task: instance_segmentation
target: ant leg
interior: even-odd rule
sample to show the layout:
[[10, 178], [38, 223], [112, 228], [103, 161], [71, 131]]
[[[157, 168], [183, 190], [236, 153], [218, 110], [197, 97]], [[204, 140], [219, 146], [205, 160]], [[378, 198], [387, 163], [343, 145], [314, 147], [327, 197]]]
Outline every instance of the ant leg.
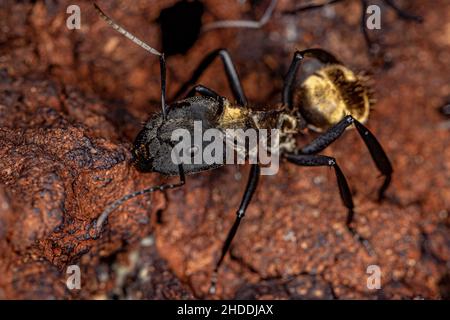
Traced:
[[200, 94], [201, 96], [208, 97], [212, 98], [220, 102], [220, 105], [216, 113], [217, 115], [221, 115], [223, 111], [224, 102], [225, 98], [221, 96], [211, 89], [208, 88], [202, 85], [197, 85], [191, 89], [187, 96], [187, 97], [191, 97], [195, 96], [196, 93]]
[[166, 107], [167, 109], [166, 102], [166, 65], [164, 53], [163, 52], [160, 56], [160, 67], [161, 87], [161, 106], [163, 118], [163, 121], [165, 121], [167, 117]]
[[123, 203], [128, 200], [135, 197], [148, 193], [152, 193], [156, 191], [163, 191], [168, 189], [172, 189], [183, 186], [185, 183], [185, 175], [184, 170], [182, 164], [178, 165], [180, 181], [174, 184], [166, 184], [155, 186], [128, 194], [110, 204], [102, 213], [99, 217], [95, 222], [94, 227], [94, 238], [100, 234], [103, 225], [107, 219], [110, 213], [112, 212]]
[[293, 86], [295, 82], [297, 71], [300, 65], [304, 58], [304, 55], [299, 51], [295, 51], [293, 58], [287, 73], [285, 77], [283, 89], [282, 94], [282, 101], [283, 105], [286, 105], [289, 109], [293, 109], [293, 104], [292, 100], [293, 92]]
[[264, 26], [270, 19], [274, 11], [277, 4], [277, 0], [272, 0], [263, 15], [258, 21], [250, 20], [223, 20], [210, 23], [207, 24], [202, 27], [202, 32], [205, 32], [221, 28], [245, 28], [258, 29]]
[[191, 89], [188, 94], [187, 97], [192, 97], [196, 95], [197, 93], [203, 96], [209, 97], [218, 100], [222, 97], [221, 96], [211, 89], [208, 88], [202, 85], [197, 85]]
[[229, 232], [222, 248], [221, 255], [217, 263], [213, 272], [209, 293], [214, 295], [216, 288], [218, 271], [230, 247], [230, 245], [236, 233], [240, 223], [250, 202], [258, 183], [260, 174], [260, 168], [258, 164], [252, 164], [247, 184], [241, 203], [237, 212], [236, 213], [236, 219], [232, 227]]
[[285, 14], [289, 14], [291, 15], [296, 14], [300, 12], [321, 8], [325, 6], [334, 4], [340, 2], [344, 1], [342, 0], [329, 0], [319, 4], [311, 4], [301, 5], [291, 10], [284, 11], [281, 13]]
[[393, 0], [383, 0], [386, 4], [388, 6], [394, 10], [399, 18], [406, 20], [411, 20], [418, 23], [422, 23], [423, 21], [423, 17], [415, 15], [404, 10], [400, 8], [395, 4]]
[[247, 100], [245, 96], [244, 92], [234, 65], [230, 55], [226, 49], [216, 49], [210, 53], [203, 59], [194, 72], [189, 80], [181, 86], [172, 99], [177, 100], [190, 86], [194, 85], [203, 73], [211, 64], [218, 55], [220, 57], [224, 67], [227, 78], [234, 96], [238, 103], [243, 106], [247, 105]]
[[[360, 27], [370, 54], [377, 54], [379, 49], [379, 45], [372, 41], [369, 36], [366, 26], [367, 14], [367, 9], [368, 5], [367, 0], [361, 0], [362, 12], [361, 14]], [[386, 4], [388, 6], [395, 11], [398, 17], [405, 20], [411, 20], [420, 23], [424, 20], [421, 16], [414, 15], [401, 9], [391, 0], [383, 0]]]
[[369, 255], [374, 255], [374, 252], [367, 240], [358, 234], [351, 224], [354, 216], [354, 206], [352, 196], [346, 179], [342, 171], [334, 158], [322, 155], [314, 155], [292, 154], [286, 154], [285, 156], [288, 161], [300, 166], [328, 166], [334, 168], [338, 186], [341, 199], [344, 205], [348, 210], [346, 224], [347, 229], [365, 248]]
[[383, 148], [374, 135], [362, 124], [351, 116], [349, 114], [323, 134], [318, 137], [300, 150], [301, 154], [316, 154], [322, 151], [338, 138], [340, 137], [346, 128], [352, 124], [354, 124], [357, 130], [367, 147], [379, 171], [385, 176], [385, 180], [378, 193], [378, 200], [380, 201], [384, 198], [384, 194], [390, 183], [393, 170], [391, 163]]
[[282, 100], [283, 104], [288, 106], [289, 110], [293, 108], [292, 102], [292, 98], [296, 76], [299, 67], [304, 58], [307, 57], [315, 58], [321, 62], [327, 64], [339, 63], [339, 61], [330, 53], [322, 49], [314, 48], [301, 51], [295, 51], [291, 64], [285, 77], [282, 96]]

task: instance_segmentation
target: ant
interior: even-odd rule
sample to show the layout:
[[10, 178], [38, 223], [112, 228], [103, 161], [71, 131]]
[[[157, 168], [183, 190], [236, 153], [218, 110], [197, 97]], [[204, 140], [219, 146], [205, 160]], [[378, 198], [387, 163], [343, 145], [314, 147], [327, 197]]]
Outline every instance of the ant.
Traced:
[[[354, 206], [351, 192], [345, 177], [335, 158], [319, 154], [327, 147], [342, 135], [347, 128], [354, 125], [369, 151], [378, 169], [385, 178], [377, 196], [381, 200], [390, 183], [393, 170], [387, 155], [376, 138], [362, 123], [367, 122], [371, 103], [371, 91], [365, 84], [363, 79], [345, 66], [332, 54], [322, 49], [309, 49], [295, 52], [284, 82], [281, 106], [269, 111], [255, 111], [250, 108], [231, 57], [226, 49], [217, 49], [208, 54], [201, 62], [189, 81], [178, 90], [176, 97], [184, 93], [185, 89], [193, 85], [201, 75], [216, 58], [220, 57], [234, 97], [235, 103], [202, 85], [194, 86], [185, 99], [166, 105], [166, 66], [164, 54], [151, 47], [124, 29], [103, 13], [95, 3], [94, 5], [100, 16], [116, 30], [152, 54], [159, 56], [161, 81], [161, 111], [150, 118], [135, 139], [132, 151], [134, 165], [140, 172], [156, 172], [166, 175], [179, 177], [179, 182], [159, 185], [131, 193], [113, 202], [104, 210], [95, 223], [95, 236], [99, 235], [109, 214], [124, 202], [139, 195], [181, 187], [186, 183], [186, 175], [216, 168], [223, 165], [211, 165], [204, 162], [199, 164], [175, 164], [170, 157], [173, 144], [171, 133], [180, 127], [188, 129], [193, 134], [194, 121], [202, 121], [204, 126], [223, 130], [230, 128], [278, 129], [280, 133], [280, 155], [290, 162], [299, 166], [326, 166], [334, 169], [341, 199], [348, 212], [346, 222], [347, 229], [355, 239], [361, 242], [370, 254], [372, 251], [367, 240], [358, 235], [352, 224], [354, 215]], [[218, 271], [228, 251], [258, 184], [260, 173], [260, 164], [252, 164], [244, 194], [236, 215], [236, 219], [227, 236], [211, 278], [210, 293], [215, 294]], [[306, 57], [318, 62], [318, 67], [299, 84], [296, 80], [297, 71]], [[297, 147], [295, 137], [307, 128], [323, 133], [305, 146]]]

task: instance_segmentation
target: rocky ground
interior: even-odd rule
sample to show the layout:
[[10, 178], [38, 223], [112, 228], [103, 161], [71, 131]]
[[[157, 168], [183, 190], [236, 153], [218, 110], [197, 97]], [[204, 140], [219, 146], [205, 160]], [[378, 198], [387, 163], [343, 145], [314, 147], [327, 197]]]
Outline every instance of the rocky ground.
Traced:
[[[205, 297], [213, 268], [243, 192], [248, 166], [233, 166], [188, 177], [185, 188], [134, 198], [114, 211], [100, 238], [91, 238], [90, 228], [107, 204], [129, 192], [166, 181], [160, 174], [140, 174], [130, 163], [130, 146], [143, 121], [159, 107], [159, 61], [116, 33], [99, 18], [89, 1], [76, 1], [81, 9], [81, 30], [66, 29], [66, 9], [74, 1], [7, 1], [1, 1], [0, 18], [0, 267], [0, 298], [64, 299], [119, 298], [172, 299]], [[189, 48], [180, 48], [169, 38], [164, 46], [187, 52], [168, 56], [168, 92], [169, 98], [189, 76], [206, 52], [219, 47], [227, 47], [234, 59], [248, 97], [255, 107], [267, 107], [279, 101], [283, 78], [295, 49], [320, 46], [334, 53], [352, 69], [370, 72], [378, 101], [367, 125], [382, 142], [395, 168], [393, 182], [383, 203], [376, 202], [376, 191], [382, 180], [356, 131], [349, 131], [324, 153], [337, 158], [350, 183], [356, 204], [355, 229], [369, 240], [377, 255], [371, 257], [345, 229], [346, 212], [340, 201], [333, 172], [324, 168], [301, 168], [284, 162], [278, 175], [261, 177], [257, 192], [221, 270], [216, 298], [375, 299], [450, 298], [450, 223], [450, 146], [448, 121], [436, 111], [450, 98], [450, 3], [446, 1], [397, 1], [400, 6], [424, 16], [424, 23], [417, 24], [396, 19], [394, 14], [382, 6], [382, 29], [370, 33], [381, 42], [385, 55], [381, 58], [369, 57], [359, 27], [360, 2], [349, 0], [334, 6], [293, 16], [280, 13], [293, 7], [296, 1], [280, 0], [273, 19], [260, 30], [217, 30], [200, 35]], [[99, 5], [116, 20], [150, 44], [161, 50], [160, 12], [177, 1], [99, 1]], [[268, 2], [206, 0], [202, 22], [260, 16]], [[219, 62], [202, 77], [200, 82], [227, 96], [231, 96]], [[81, 290], [69, 290], [66, 286], [67, 266], [77, 264], [81, 269]], [[382, 274], [380, 291], [367, 289], [367, 266], [378, 265]], [[175, 19], [176, 34], [189, 31], [196, 21], [180, 21]], [[313, 135], [299, 137], [300, 144], [312, 139]]]

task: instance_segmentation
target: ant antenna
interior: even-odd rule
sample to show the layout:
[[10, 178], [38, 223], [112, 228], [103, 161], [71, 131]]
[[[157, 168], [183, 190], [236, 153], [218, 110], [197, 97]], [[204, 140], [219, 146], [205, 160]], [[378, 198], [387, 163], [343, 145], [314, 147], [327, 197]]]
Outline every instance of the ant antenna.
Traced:
[[268, 7], [259, 21], [249, 20], [226, 20], [218, 21], [206, 24], [202, 27], [201, 31], [206, 32], [214, 29], [225, 28], [246, 28], [257, 29], [263, 27], [270, 19], [277, 4], [277, 0], [272, 0]]
[[[103, 12], [95, 2], [94, 6], [101, 18], [102, 18], [117, 31], [129, 39], [133, 42], [149, 52], [160, 57], [161, 88], [161, 100], [163, 120], [166, 120], [166, 66], [164, 54], [151, 47], [116, 23]], [[174, 184], [166, 184], [155, 186], [134, 192], [126, 195], [110, 204], [101, 214], [95, 223], [95, 232], [99, 234], [103, 225], [111, 212], [112, 212], [124, 202], [130, 199], [147, 193], [152, 193], [156, 191], [161, 191], [178, 187], [184, 185], [185, 181], [185, 174], [181, 163], [178, 167], [179, 171], [180, 181]]]
[[180, 180], [178, 183], [166, 184], [159, 185], [137, 191], [126, 195], [110, 204], [101, 214], [95, 223], [95, 230], [96, 234], [100, 234], [100, 232], [104, 223], [107, 219], [110, 213], [112, 212], [123, 203], [128, 200], [135, 197], [145, 194], [150, 193], [157, 191], [163, 191], [167, 189], [171, 189], [179, 187], [185, 184], [185, 175], [183, 167], [181, 163], [178, 166]]
[[95, 228], [97, 233], [99, 233], [100, 232], [103, 225], [106, 220], [111, 212], [113, 211], [124, 202], [139, 195], [155, 191], [151, 189], [155, 188], [156, 187], [154, 187], [150, 188], [141, 190], [128, 194], [121, 198], [115, 201], [106, 208], [99, 217], [96, 221]]
[[164, 54], [155, 49], [119, 25], [104, 13], [96, 3], [93, 3], [94, 6], [101, 18], [103, 19], [114, 29], [142, 48], [154, 55], [160, 56], [160, 62], [161, 84], [161, 103], [163, 118], [164, 122], [166, 119], [166, 66]]

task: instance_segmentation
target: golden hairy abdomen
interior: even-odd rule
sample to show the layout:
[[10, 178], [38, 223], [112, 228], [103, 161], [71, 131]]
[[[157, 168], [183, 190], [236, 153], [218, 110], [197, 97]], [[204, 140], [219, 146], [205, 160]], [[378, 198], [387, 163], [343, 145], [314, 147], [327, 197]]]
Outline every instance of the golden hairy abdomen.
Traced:
[[370, 90], [363, 84], [364, 80], [360, 77], [356, 76], [352, 71], [341, 65], [334, 64], [322, 67], [305, 79], [295, 93], [294, 98], [294, 104], [299, 107], [301, 113], [312, 128], [318, 131], [324, 130], [337, 123], [346, 115], [352, 115], [354, 118], [363, 123], [367, 121], [370, 109], [370, 103], [371, 97]]

